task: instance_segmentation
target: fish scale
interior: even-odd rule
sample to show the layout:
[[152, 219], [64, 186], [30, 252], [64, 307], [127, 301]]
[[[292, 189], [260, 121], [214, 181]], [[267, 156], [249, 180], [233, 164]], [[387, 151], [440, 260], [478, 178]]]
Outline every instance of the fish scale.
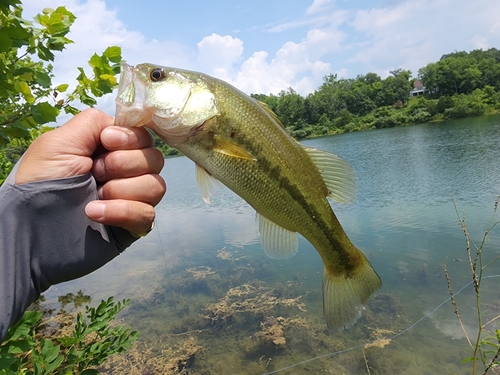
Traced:
[[292, 138], [269, 108], [225, 82], [201, 73], [146, 64], [141, 64], [134, 67], [122, 63], [122, 73], [117, 99], [116, 124], [123, 126], [147, 126], [157, 133], [164, 142], [176, 148], [196, 163], [198, 184], [207, 203], [219, 182], [227, 186], [253, 207], [258, 215], [262, 246], [269, 256], [280, 259], [293, 256], [298, 248], [297, 233], [301, 234], [314, 246], [324, 262], [323, 287], [323, 300], [324, 312], [328, 327], [340, 330], [352, 326], [360, 317], [364, 304], [372, 293], [381, 287], [381, 280], [364, 255], [351, 243], [330, 206], [326, 196], [344, 203], [354, 200], [355, 179], [352, 168], [336, 155], [302, 146]]

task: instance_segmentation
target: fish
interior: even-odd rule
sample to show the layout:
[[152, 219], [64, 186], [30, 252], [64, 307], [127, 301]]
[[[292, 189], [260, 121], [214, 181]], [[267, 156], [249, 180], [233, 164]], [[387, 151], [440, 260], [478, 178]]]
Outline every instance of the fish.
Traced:
[[196, 164], [196, 181], [206, 203], [222, 184], [244, 199], [257, 213], [262, 247], [268, 256], [275, 259], [291, 258], [298, 250], [297, 232], [310, 242], [323, 260], [323, 310], [328, 328], [340, 331], [353, 326], [360, 317], [370, 295], [381, 287], [382, 281], [363, 253], [352, 244], [331, 207], [328, 198], [341, 203], [351, 203], [355, 198], [357, 186], [354, 169], [345, 160], [334, 154], [302, 145], [289, 134], [276, 115], [270, 108], [226, 82], [202, 73], [146, 63], [133, 66], [123, 62], [116, 101], [115, 125], [135, 127], [145, 126], [151, 129], [168, 145], [178, 150]]

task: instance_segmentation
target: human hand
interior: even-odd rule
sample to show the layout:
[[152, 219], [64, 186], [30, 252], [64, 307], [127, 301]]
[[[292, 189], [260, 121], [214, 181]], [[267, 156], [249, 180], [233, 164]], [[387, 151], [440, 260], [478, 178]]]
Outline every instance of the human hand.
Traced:
[[150, 134], [143, 128], [125, 128], [113, 126], [114, 119], [101, 111], [94, 109], [88, 109], [77, 115], [64, 125], [44, 134], [35, 140], [24, 155], [18, 168], [15, 178], [16, 184], [71, 177], [91, 172], [99, 184], [98, 193], [99, 201], [90, 202], [85, 209], [87, 216], [94, 221], [107, 225], [121, 227], [132, 233], [144, 233], [151, 227], [155, 216], [154, 207], [162, 198], [166, 190], [165, 182], [159, 175], [164, 162], [161, 152], [154, 148], [154, 142]]

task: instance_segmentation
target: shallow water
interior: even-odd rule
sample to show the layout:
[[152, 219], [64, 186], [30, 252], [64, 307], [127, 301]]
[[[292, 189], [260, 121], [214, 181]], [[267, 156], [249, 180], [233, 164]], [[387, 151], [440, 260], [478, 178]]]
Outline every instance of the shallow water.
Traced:
[[[51, 288], [46, 296], [50, 304], [59, 295], [81, 289], [96, 302], [111, 295], [132, 299], [132, 303], [122, 316], [126, 324], [140, 331], [142, 340], [165, 359], [174, 352], [164, 350], [181, 345], [190, 336], [203, 348], [178, 369], [189, 368], [201, 374], [305, 374], [316, 373], [347, 374], [469, 374], [470, 366], [460, 362], [471, 354], [449, 301], [434, 311], [449, 295], [442, 265], [447, 264], [454, 292], [471, 281], [463, 233], [458, 223], [454, 202], [461, 214], [465, 213], [468, 230], [479, 245], [491, 217], [494, 202], [500, 191], [500, 115], [342, 135], [304, 141], [306, 145], [333, 152], [349, 161], [357, 172], [358, 194], [352, 205], [333, 204], [334, 211], [354, 244], [364, 252], [383, 280], [383, 288], [372, 297], [362, 318], [352, 329], [341, 333], [326, 330], [322, 311], [321, 260], [311, 245], [301, 237], [297, 256], [288, 260], [273, 260], [266, 257], [260, 246], [255, 213], [247, 204], [228, 190], [219, 191], [209, 207], [204, 204], [196, 187], [193, 163], [184, 157], [167, 159], [162, 173], [168, 184], [168, 192], [158, 208], [156, 229], [115, 260], [92, 275]], [[489, 318], [500, 314], [500, 278], [488, 278], [483, 283], [484, 312]], [[473, 288], [469, 285], [456, 298], [469, 335], [475, 335]], [[497, 227], [490, 234], [484, 250], [486, 262], [500, 255], [500, 234]], [[495, 263], [484, 272], [488, 275], [500, 274], [500, 263]], [[155, 368], [144, 361], [137, 370], [154, 372]]]

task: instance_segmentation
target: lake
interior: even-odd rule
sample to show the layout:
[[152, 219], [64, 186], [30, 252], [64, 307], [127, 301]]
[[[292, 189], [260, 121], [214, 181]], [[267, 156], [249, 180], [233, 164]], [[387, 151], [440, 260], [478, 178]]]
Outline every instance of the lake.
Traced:
[[[115, 364], [116, 368], [135, 367], [122, 373], [153, 374], [158, 373], [235, 374], [437, 374], [471, 374], [470, 364], [461, 364], [472, 352], [458, 323], [451, 304], [444, 269], [446, 265], [457, 302], [466, 330], [472, 339], [477, 333], [475, 297], [464, 234], [458, 222], [455, 204], [460, 215], [465, 215], [467, 228], [475, 244], [480, 245], [493, 213], [495, 199], [500, 193], [500, 115], [347, 134], [303, 141], [306, 145], [332, 152], [346, 159], [356, 169], [358, 190], [355, 202], [350, 205], [331, 204], [350, 239], [368, 258], [383, 280], [383, 287], [371, 297], [361, 318], [355, 326], [344, 332], [331, 332], [326, 327], [322, 311], [322, 264], [318, 254], [306, 240], [300, 238], [298, 255], [288, 260], [274, 260], [266, 257], [261, 247], [254, 211], [241, 199], [226, 189], [219, 191], [208, 206], [203, 202], [196, 186], [194, 164], [185, 157], [167, 158], [162, 173], [168, 185], [168, 192], [157, 209], [156, 228], [114, 261], [87, 277], [51, 288], [46, 295], [48, 303], [54, 303], [59, 295], [80, 290], [92, 297], [93, 303], [112, 295], [133, 300], [121, 316], [125, 324], [140, 332], [141, 344], [130, 355]], [[488, 320], [500, 314], [500, 261], [486, 268], [482, 288], [483, 313]], [[484, 264], [500, 256], [500, 229], [493, 228], [483, 248]], [[488, 327], [495, 330], [500, 325], [497, 320]]]

